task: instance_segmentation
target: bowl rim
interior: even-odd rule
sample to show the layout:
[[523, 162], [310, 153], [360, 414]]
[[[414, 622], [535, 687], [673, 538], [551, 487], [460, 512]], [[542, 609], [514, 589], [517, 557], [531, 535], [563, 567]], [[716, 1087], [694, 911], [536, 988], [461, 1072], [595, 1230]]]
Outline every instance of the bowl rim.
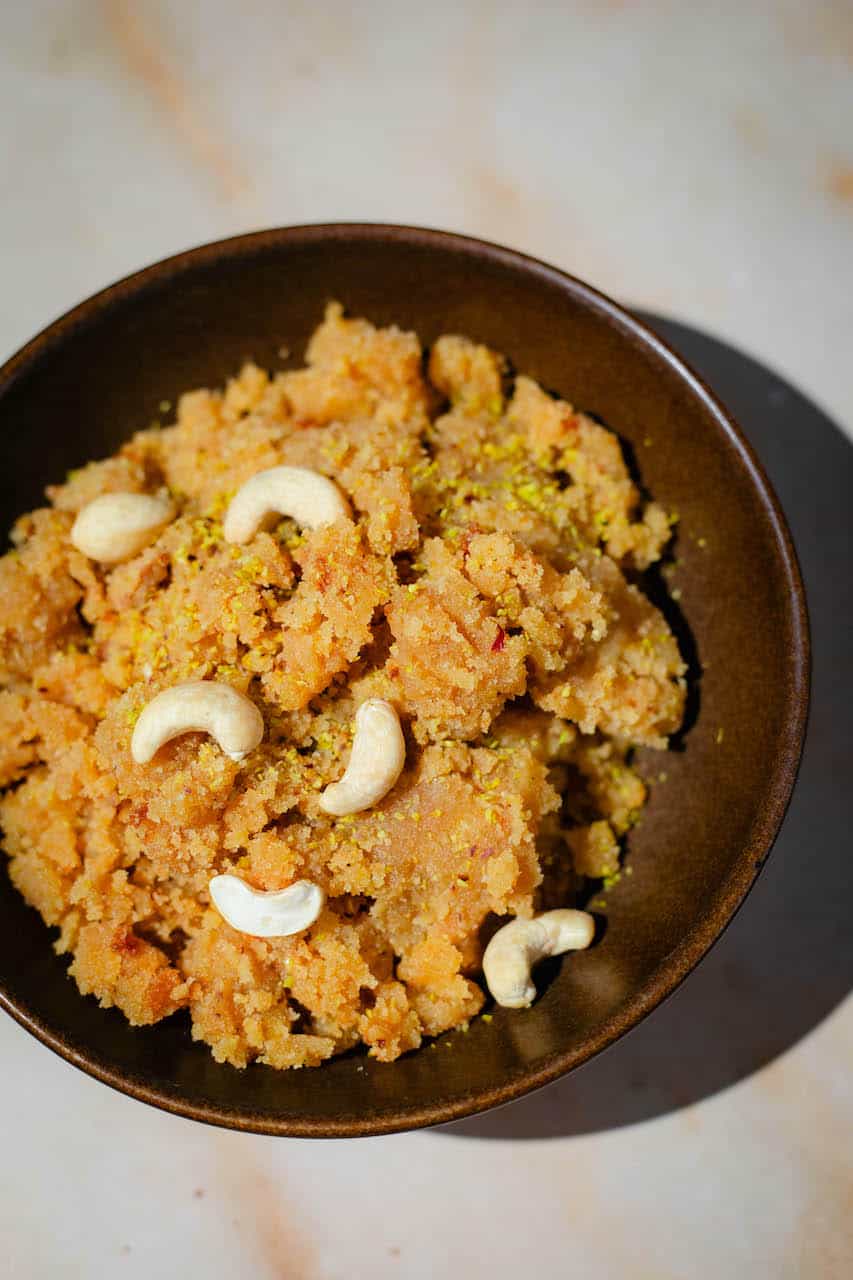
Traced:
[[91, 1052], [56, 1030], [23, 1002], [12, 999], [0, 979], [0, 1005], [18, 1024], [69, 1063], [120, 1092], [178, 1116], [236, 1130], [274, 1136], [331, 1138], [381, 1135], [451, 1122], [506, 1104], [547, 1085], [606, 1049], [671, 995], [720, 938], [744, 902], [768, 858], [790, 802], [801, 759], [808, 717], [811, 659], [808, 613], [800, 566], [787, 522], [769, 479], [737, 421], [695, 370], [659, 335], [608, 296], [574, 276], [535, 257], [478, 237], [412, 225], [339, 221], [270, 228], [211, 241], [158, 260], [97, 291], [52, 321], [0, 366], [0, 398], [45, 355], [76, 330], [91, 323], [103, 311], [201, 265], [281, 246], [341, 241], [404, 243], [423, 248], [445, 248], [512, 268], [572, 294], [636, 344], [652, 352], [706, 409], [742, 466], [767, 518], [785, 574], [792, 635], [790, 678], [785, 689], [786, 741], [774, 764], [764, 804], [756, 814], [751, 837], [703, 916], [637, 991], [611, 1015], [579, 1049], [556, 1054], [546, 1062], [509, 1081], [453, 1101], [441, 1101], [380, 1116], [348, 1117], [332, 1121], [259, 1113], [247, 1107], [196, 1103], [100, 1062]]

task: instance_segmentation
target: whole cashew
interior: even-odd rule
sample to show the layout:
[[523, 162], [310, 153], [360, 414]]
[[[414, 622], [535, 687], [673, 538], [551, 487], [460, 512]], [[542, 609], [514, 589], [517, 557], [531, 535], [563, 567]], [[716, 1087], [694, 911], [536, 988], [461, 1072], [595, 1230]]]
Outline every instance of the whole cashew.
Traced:
[[209, 891], [214, 905], [229, 925], [240, 932], [259, 937], [284, 937], [303, 931], [316, 920], [322, 908], [325, 895], [318, 886], [307, 880], [298, 881], [283, 890], [270, 892], [256, 890], [234, 874], [224, 874], [213, 877], [209, 883]]
[[73, 545], [87, 557], [105, 564], [115, 564], [133, 557], [146, 547], [172, 518], [175, 511], [174, 504], [165, 496], [136, 493], [111, 493], [99, 496], [80, 510], [71, 529], [70, 538]]
[[335, 483], [319, 473], [303, 467], [279, 466], [256, 473], [240, 488], [230, 503], [225, 515], [223, 526], [225, 541], [242, 544], [250, 541], [262, 527], [283, 516], [290, 516], [302, 527], [312, 529], [350, 515], [349, 504]]
[[263, 716], [251, 700], [228, 685], [213, 681], [196, 680], [178, 684], [160, 693], [145, 707], [136, 723], [131, 742], [131, 750], [134, 760], [141, 764], [148, 763], [165, 742], [189, 732], [205, 732], [214, 737], [222, 749], [232, 760], [240, 761], [260, 743], [264, 732]]
[[344, 816], [369, 808], [383, 798], [395, 784], [405, 764], [405, 742], [396, 710], [388, 701], [372, 697], [364, 702], [356, 712], [354, 738], [349, 762], [341, 780], [327, 786], [320, 798], [320, 806], [326, 812], [335, 816]]
[[537, 992], [531, 980], [531, 967], [541, 959], [588, 947], [594, 935], [594, 919], [588, 912], [570, 909], [558, 909], [544, 913], [533, 919], [514, 919], [498, 930], [487, 945], [483, 959], [483, 970], [489, 990], [498, 1004], [510, 1008], [527, 1008], [533, 1001]]

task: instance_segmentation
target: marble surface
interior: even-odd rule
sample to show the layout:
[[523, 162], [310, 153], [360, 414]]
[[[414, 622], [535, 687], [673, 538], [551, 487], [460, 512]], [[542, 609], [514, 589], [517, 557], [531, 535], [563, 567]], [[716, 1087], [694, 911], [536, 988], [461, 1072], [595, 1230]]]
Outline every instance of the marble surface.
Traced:
[[[851, 453], [829, 419], [853, 435], [853, 6], [849, 3], [545, 3], [325, 3], [34, 0], [4, 7], [0, 59], [0, 360], [78, 299], [141, 265], [195, 243], [266, 225], [345, 218], [413, 222], [472, 232], [551, 259], [626, 301], [719, 336], [785, 376], [784, 384], [751, 364], [753, 386], [740, 411], [792, 511], [816, 614], [816, 709], [801, 789], [773, 862], [725, 940], [673, 999], [623, 1043], [554, 1088], [494, 1115], [446, 1130], [345, 1143], [285, 1141], [227, 1134], [154, 1112], [82, 1076], [2, 1018], [3, 1274], [28, 1278], [175, 1275], [187, 1271], [325, 1280], [341, 1277], [512, 1276], [527, 1268], [597, 1280], [841, 1277], [853, 1269], [853, 1178], [848, 1142], [853, 1120], [850, 932], [844, 914], [849, 839], [837, 795], [849, 748], [831, 710], [846, 693], [837, 634], [838, 601], [826, 584], [850, 579], [849, 521], [839, 479]], [[732, 378], [723, 347], [697, 344], [695, 356]], [[807, 865], [819, 856], [824, 877], [812, 884]], [[838, 536], [826, 542], [831, 502]], [[798, 386], [828, 417], [795, 396]]]

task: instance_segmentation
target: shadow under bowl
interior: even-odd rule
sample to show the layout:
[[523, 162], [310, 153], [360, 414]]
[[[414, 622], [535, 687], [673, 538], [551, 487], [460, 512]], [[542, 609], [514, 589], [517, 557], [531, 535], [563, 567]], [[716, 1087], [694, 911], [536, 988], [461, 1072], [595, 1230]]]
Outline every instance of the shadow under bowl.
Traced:
[[354, 314], [416, 330], [426, 345], [445, 331], [464, 333], [507, 354], [515, 367], [605, 421], [634, 453], [645, 488], [679, 517], [676, 548], [680, 611], [694, 646], [694, 722], [672, 753], [639, 752], [640, 767], [651, 779], [665, 773], [628, 845], [632, 873], [607, 893], [607, 931], [594, 949], [571, 957], [529, 1012], [501, 1011], [388, 1066], [351, 1053], [312, 1070], [280, 1073], [257, 1065], [243, 1072], [214, 1062], [206, 1046], [192, 1043], [186, 1014], [142, 1030], [79, 995], [51, 947], [47, 928], [4, 879], [0, 887], [0, 1004], [28, 1030], [76, 1066], [134, 1097], [191, 1118], [250, 1131], [283, 1135], [341, 1137], [384, 1133], [451, 1121], [517, 1098], [584, 1063], [628, 1030], [675, 988], [718, 938], [752, 886], [782, 821], [798, 768], [808, 705], [809, 645], [803, 587], [787, 527], [769, 483], [734, 421], [708, 388], [667, 345], [613, 302], [559, 270], [500, 247], [445, 233], [393, 226], [344, 224], [267, 231], [208, 245], [152, 266], [98, 294], [47, 328], [0, 370], [0, 520], [6, 525], [41, 501], [44, 486], [89, 459], [107, 455], [189, 387], [221, 383], [247, 356], [272, 369], [297, 364], [327, 300], [338, 299]]

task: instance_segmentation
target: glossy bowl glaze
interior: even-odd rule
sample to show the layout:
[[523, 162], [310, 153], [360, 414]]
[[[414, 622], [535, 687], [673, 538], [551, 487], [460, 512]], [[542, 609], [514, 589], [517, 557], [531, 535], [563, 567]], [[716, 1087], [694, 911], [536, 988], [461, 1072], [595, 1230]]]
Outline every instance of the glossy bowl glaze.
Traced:
[[0, 882], [0, 1002], [22, 1025], [75, 1066], [139, 1099], [199, 1120], [263, 1133], [332, 1137], [382, 1133], [453, 1120], [514, 1099], [566, 1073], [616, 1040], [676, 987], [720, 935], [748, 892], [771, 848], [795, 781], [807, 713], [809, 660], [807, 619], [799, 571], [784, 519], [765, 475], [729, 414], [673, 351], [611, 300], [552, 267], [497, 246], [444, 233], [392, 226], [342, 224], [273, 230], [209, 245], [150, 267], [96, 295], [47, 328], [0, 370], [0, 519], [7, 528], [18, 514], [40, 504], [44, 486], [83, 462], [109, 453], [186, 388], [219, 383], [248, 356], [273, 369], [299, 363], [308, 337], [331, 297], [374, 322], [414, 328], [427, 344], [443, 331], [461, 332], [507, 353], [514, 366], [601, 419], [622, 437], [648, 491], [678, 514], [679, 602], [666, 601], [658, 579], [647, 587], [664, 608], [692, 666], [687, 727], [670, 754], [639, 752], [641, 767], [650, 778], [666, 772], [629, 844], [631, 873], [607, 894], [607, 929], [596, 947], [553, 969], [537, 1004], [528, 1012], [501, 1011], [388, 1066], [351, 1053], [312, 1070], [280, 1072], [256, 1065], [243, 1072], [214, 1062], [206, 1045], [192, 1043], [185, 1013], [151, 1028], [132, 1029], [119, 1013], [80, 996], [51, 947], [51, 934], [3, 876]]

